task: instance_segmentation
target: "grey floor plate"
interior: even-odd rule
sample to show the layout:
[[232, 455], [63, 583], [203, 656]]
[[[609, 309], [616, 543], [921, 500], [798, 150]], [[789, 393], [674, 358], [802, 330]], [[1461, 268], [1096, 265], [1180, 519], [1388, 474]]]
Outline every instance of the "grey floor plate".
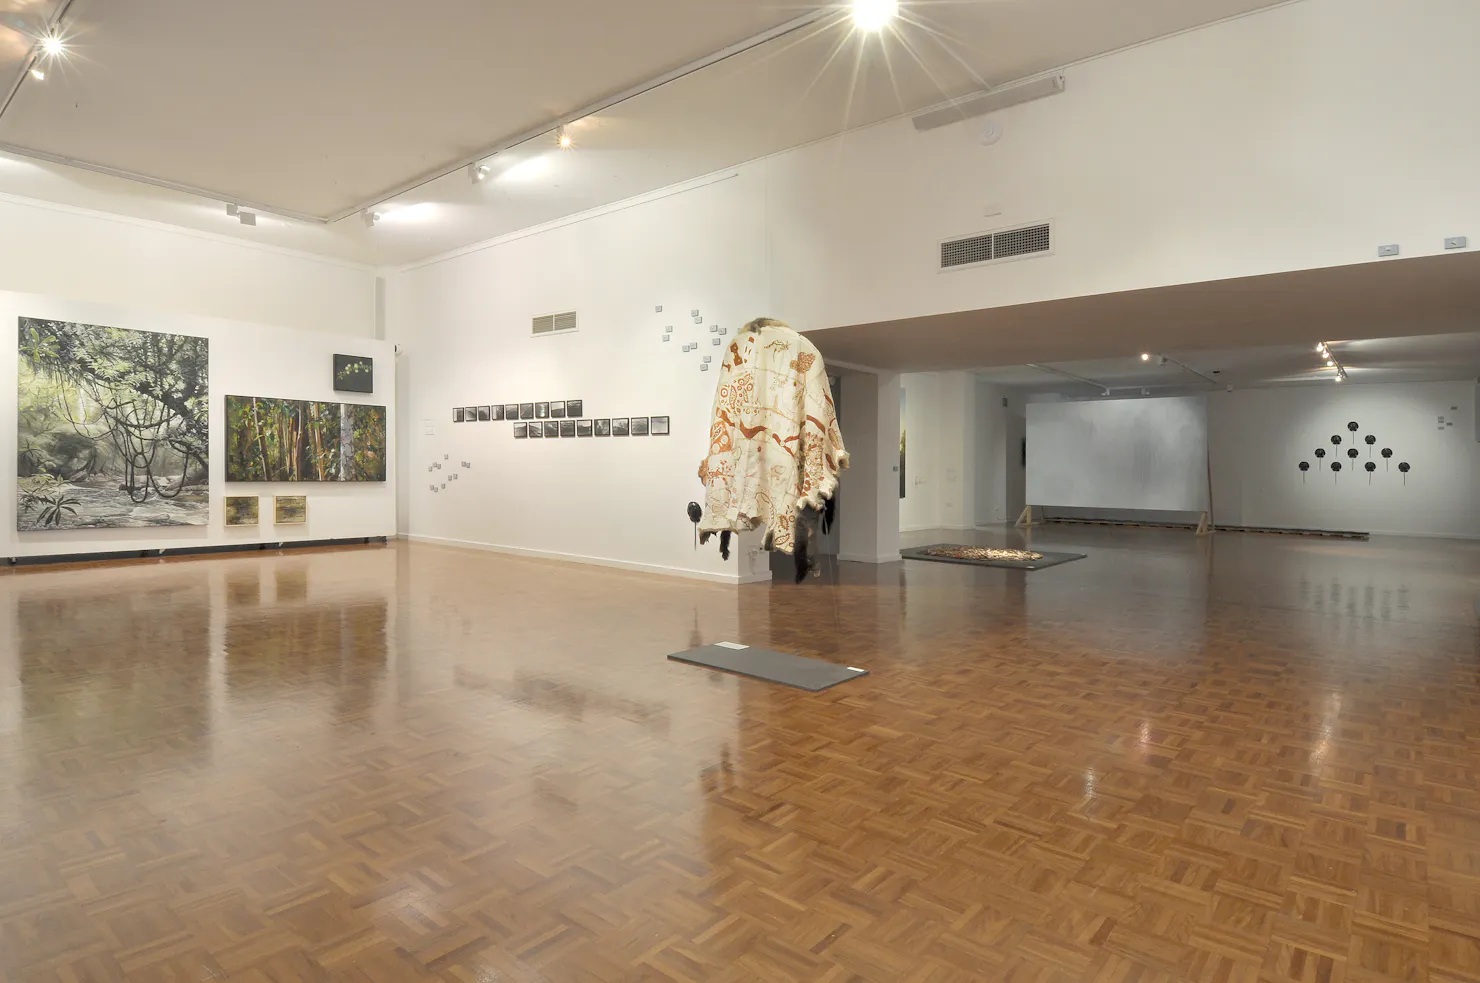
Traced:
[[669, 660], [715, 669], [815, 692], [867, 674], [866, 670], [756, 647], [738, 647], [733, 642], [699, 647], [667, 656]]
[[979, 560], [929, 555], [923, 551], [941, 546], [951, 546], [960, 544], [932, 544], [934, 545], [902, 549], [901, 558], [938, 562], [995, 567], [1007, 569], [1035, 570], [1053, 566], [1085, 558], [1087, 554], [1050, 552], [1034, 550], [1042, 555], [1042, 559], [1031, 561], [1007, 561]]

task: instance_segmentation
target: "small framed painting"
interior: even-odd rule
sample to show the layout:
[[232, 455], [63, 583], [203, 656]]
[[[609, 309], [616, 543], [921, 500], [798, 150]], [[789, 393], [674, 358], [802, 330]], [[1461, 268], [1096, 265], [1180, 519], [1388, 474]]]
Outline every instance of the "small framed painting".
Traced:
[[333, 390], [338, 391], [365, 393], [374, 393], [373, 376], [373, 359], [369, 357], [335, 354], [333, 358], [334, 375], [333, 380]]
[[454, 416], [453, 418], [454, 422], [464, 422], [464, 408], [460, 407], [456, 407], [454, 410]]
[[493, 405], [491, 408], [491, 419], [494, 421], [502, 421], [504, 418], [504, 405]]
[[567, 420], [558, 421], [559, 433], [562, 438], [573, 438], [577, 436], [576, 420]]
[[255, 526], [259, 524], [259, 498], [255, 496], [225, 496], [225, 525], [230, 526]]
[[275, 524], [306, 524], [307, 512], [307, 500], [305, 495], [280, 495], [274, 497]]
[[630, 431], [632, 436], [645, 436], [649, 434], [649, 418], [645, 417], [631, 418], [630, 425]]
[[569, 400], [565, 401], [567, 415], [571, 417], [580, 417], [583, 412], [583, 400], [578, 399], [576, 400]]
[[531, 422], [526, 425], [528, 438], [535, 439], [542, 439], [544, 435], [541, 422]]
[[520, 404], [504, 404], [504, 418], [508, 420], [517, 420], [521, 418], [520, 408]]
[[518, 417], [522, 419], [531, 419], [535, 418], [535, 404], [531, 403], [520, 403]]
[[607, 437], [612, 435], [612, 421], [609, 419], [596, 419], [594, 422], [594, 435], [598, 437]]
[[491, 407], [486, 405], [477, 407], [477, 418], [478, 422], [487, 422], [492, 419], [491, 412]]
[[651, 435], [669, 435], [669, 417], [665, 416], [655, 416], [649, 418], [649, 431]]
[[515, 439], [523, 439], [527, 438], [528, 425], [524, 423], [515, 423], [513, 426], [513, 435]]
[[563, 401], [552, 401], [549, 405], [551, 418], [566, 418], [566, 403]]
[[588, 419], [583, 419], [576, 422], [576, 433], [577, 437], [593, 437], [593, 421]]
[[534, 417], [537, 419], [547, 419], [550, 415], [550, 405], [548, 401], [543, 402], [536, 402], [534, 405]]
[[611, 422], [611, 436], [629, 436], [629, 422], [628, 418], [613, 418]]
[[464, 422], [476, 422], [478, 417], [478, 408], [475, 406], [468, 406], [464, 408]]
[[558, 438], [560, 435], [560, 421], [547, 420], [542, 423], [544, 438]]

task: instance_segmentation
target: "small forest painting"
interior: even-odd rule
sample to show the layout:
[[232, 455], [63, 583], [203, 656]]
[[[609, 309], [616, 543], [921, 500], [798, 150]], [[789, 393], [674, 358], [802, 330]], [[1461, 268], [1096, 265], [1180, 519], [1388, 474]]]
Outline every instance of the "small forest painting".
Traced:
[[307, 503], [306, 496], [274, 496], [275, 524], [304, 524], [307, 520]]
[[225, 501], [225, 524], [229, 526], [254, 526], [259, 524], [259, 498], [255, 496], [226, 496]]
[[364, 482], [386, 481], [386, 408], [381, 406], [227, 395], [226, 400], [226, 480], [233, 482], [266, 481], [327, 481]]
[[333, 387], [335, 391], [370, 393], [374, 392], [373, 371], [373, 358], [336, 354], [333, 357], [334, 376]]
[[208, 517], [208, 342], [205, 338], [23, 317], [18, 321], [18, 467], [17, 530], [205, 525]]

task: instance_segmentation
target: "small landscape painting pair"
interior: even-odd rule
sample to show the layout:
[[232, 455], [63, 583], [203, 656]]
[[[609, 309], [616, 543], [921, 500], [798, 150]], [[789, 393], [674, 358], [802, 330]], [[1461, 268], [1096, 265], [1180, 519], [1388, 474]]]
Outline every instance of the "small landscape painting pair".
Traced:
[[[259, 498], [255, 496], [226, 496], [225, 501], [226, 526], [254, 526], [259, 524]], [[307, 501], [305, 495], [274, 496], [274, 524], [305, 524], [307, 517]]]

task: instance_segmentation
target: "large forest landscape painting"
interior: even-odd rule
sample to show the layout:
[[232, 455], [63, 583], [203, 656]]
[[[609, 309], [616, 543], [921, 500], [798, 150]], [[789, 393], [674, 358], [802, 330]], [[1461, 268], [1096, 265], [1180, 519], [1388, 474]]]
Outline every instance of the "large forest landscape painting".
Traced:
[[386, 411], [384, 406], [228, 395], [226, 399], [227, 455], [226, 480], [233, 482], [272, 481], [323, 481], [368, 482], [386, 480]]
[[208, 342], [205, 338], [22, 317], [18, 324], [18, 471], [17, 530], [205, 525], [208, 518]]

